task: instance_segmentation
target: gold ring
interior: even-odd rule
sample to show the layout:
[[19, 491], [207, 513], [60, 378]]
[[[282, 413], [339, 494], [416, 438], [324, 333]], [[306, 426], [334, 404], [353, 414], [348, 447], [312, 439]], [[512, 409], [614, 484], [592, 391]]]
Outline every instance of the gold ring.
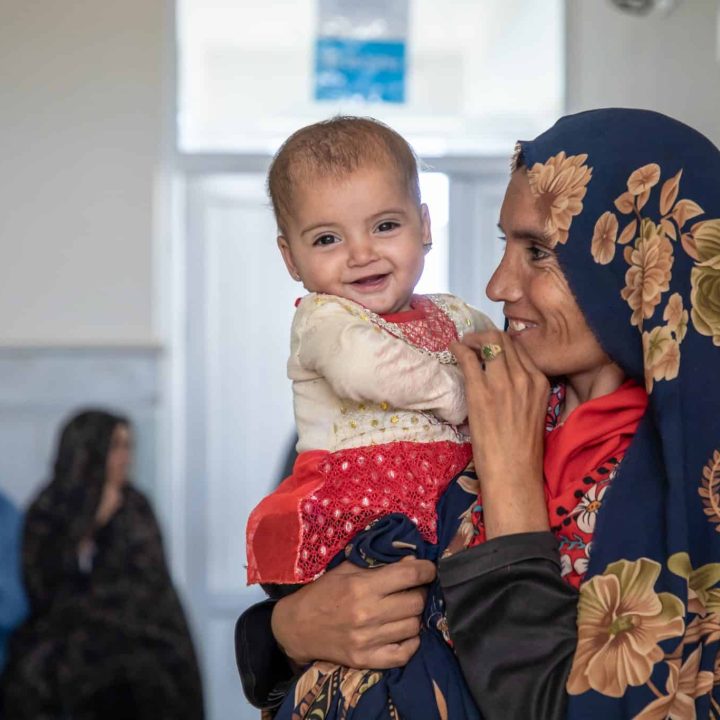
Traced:
[[481, 356], [483, 360], [487, 361], [492, 360], [496, 358], [503, 353], [503, 349], [500, 345], [496, 344], [483, 344], [480, 349]]

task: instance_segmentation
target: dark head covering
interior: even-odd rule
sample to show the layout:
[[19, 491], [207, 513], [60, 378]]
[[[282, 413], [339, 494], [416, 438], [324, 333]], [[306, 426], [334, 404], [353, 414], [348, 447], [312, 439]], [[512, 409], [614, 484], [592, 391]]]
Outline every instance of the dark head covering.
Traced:
[[[107, 458], [115, 428], [130, 425], [126, 418], [98, 410], [88, 410], [73, 417], [62, 430], [51, 481], [40, 493], [26, 514], [23, 541], [23, 570], [32, 614], [11, 640], [9, 665], [3, 680], [7, 716], [19, 720], [44, 717], [165, 719], [198, 720], [203, 716], [200, 678], [189, 630], [165, 562], [160, 531], [149, 503], [131, 484], [124, 487], [122, 505], [103, 527], [96, 527], [95, 518], [105, 482]], [[77, 548], [84, 537], [94, 540], [94, 556], [81, 562]]]
[[[94, 520], [101, 498], [105, 481], [107, 457], [114, 431], [119, 425], [130, 426], [127, 418], [100, 410], [85, 410], [75, 415], [65, 423], [60, 433], [51, 481], [31, 505], [26, 518], [23, 550], [25, 581], [34, 612], [42, 612], [53, 599], [57, 582], [64, 582], [64, 567], [76, 565], [77, 546], [81, 538], [95, 535]], [[56, 565], [56, 554], [47, 552], [46, 543], [57, 543], [58, 538], [62, 538], [60, 545], [71, 555]]]
[[546, 219], [546, 232], [585, 318], [608, 355], [631, 377], [646, 385], [651, 397], [648, 410], [608, 492], [598, 520], [587, 579], [580, 592], [578, 648], [568, 684], [570, 718], [630, 718], [696, 717], [720, 716], [718, 646], [720, 635], [720, 330], [720, 151], [706, 138], [686, 125], [655, 112], [606, 108], [566, 117], [533, 141], [519, 143], [515, 159], [527, 168], [529, 183]]

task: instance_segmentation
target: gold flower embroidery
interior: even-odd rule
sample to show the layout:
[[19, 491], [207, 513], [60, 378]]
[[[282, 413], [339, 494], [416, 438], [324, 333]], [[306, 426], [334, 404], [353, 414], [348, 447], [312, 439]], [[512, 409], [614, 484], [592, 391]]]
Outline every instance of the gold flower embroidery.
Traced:
[[679, 193], [679, 184], [683, 172], [681, 168], [672, 178], [665, 181], [662, 187], [659, 206], [660, 211], [664, 216], [670, 213]]
[[625, 256], [630, 266], [625, 276], [626, 286], [621, 292], [622, 298], [626, 300], [632, 310], [631, 323], [641, 327], [643, 320], [651, 317], [660, 301], [662, 293], [668, 290], [673, 262], [673, 248], [660, 227], [644, 217], [641, 223], [639, 237], [634, 247], [627, 246]]
[[711, 458], [703, 469], [703, 475], [701, 481], [701, 485], [698, 491], [702, 499], [704, 508], [704, 512], [710, 522], [716, 525], [716, 530], [720, 533], [720, 451], [715, 450]]
[[618, 221], [616, 216], [610, 211], [606, 211], [598, 220], [595, 225], [594, 232], [591, 244], [591, 253], [596, 263], [605, 265], [611, 262], [615, 254], [616, 242], [618, 230]]
[[663, 318], [667, 323], [667, 327], [676, 334], [678, 343], [683, 340], [687, 332], [688, 316], [688, 311], [683, 309], [683, 305], [682, 296], [678, 293], [674, 293], [669, 299], [663, 314]]
[[[720, 346], [720, 219], [697, 222], [688, 230], [684, 225], [705, 211], [694, 201], [687, 198], [677, 200], [683, 173], [682, 169], [663, 183], [660, 189], [659, 208], [661, 216], [658, 224], [640, 214], [653, 188], [660, 182], [661, 170], [659, 165], [652, 163], [635, 170], [628, 178], [626, 191], [615, 199], [615, 208], [621, 214], [634, 215], [614, 243], [621, 244], [630, 243], [639, 221], [639, 235], [633, 244], [625, 247], [624, 256], [629, 266], [625, 276], [626, 285], [620, 292], [632, 310], [631, 321], [641, 332], [644, 352], [646, 385], [649, 393], [657, 380], [670, 380], [678, 377], [680, 365], [680, 344], [686, 336], [689, 316], [698, 332], [713, 337], [713, 344]], [[653, 328], [650, 332], [643, 332], [643, 323], [654, 315], [664, 293], [669, 289], [674, 259], [673, 243], [677, 241], [696, 264], [691, 273], [691, 313], [683, 308], [682, 296], [678, 293], [672, 294], [663, 312], [665, 326]], [[609, 214], [605, 212], [598, 220], [591, 250], [596, 263], [610, 262], [614, 254]]]
[[714, 679], [713, 672], [699, 670], [701, 658], [701, 647], [697, 647], [680, 667], [680, 659], [674, 659], [668, 662], [669, 671], [666, 686], [667, 695], [659, 698], [646, 707], [642, 712], [635, 716], [634, 720], [663, 720], [668, 717], [677, 720], [695, 720], [696, 716], [695, 699], [709, 692], [712, 688]]
[[604, 574], [593, 578], [582, 586], [578, 608], [578, 641], [572, 669], [567, 684], [568, 693], [575, 695], [591, 689], [609, 697], [622, 697], [628, 685], [638, 686], [648, 682], [655, 664], [664, 658], [664, 653], [657, 643], [668, 638], [682, 636], [684, 629], [684, 608], [680, 599], [669, 593], [656, 593], [653, 586], [660, 572], [660, 565], [646, 557], [635, 561], [622, 560], [608, 565]]
[[714, 345], [720, 346], [720, 218], [703, 222], [692, 235], [696, 248], [698, 261], [691, 271], [691, 287], [692, 321], [698, 332], [707, 336], [711, 336]]
[[633, 195], [640, 195], [653, 187], [659, 182], [661, 170], [659, 165], [652, 163], [644, 166], [634, 171], [628, 179], [627, 183], [628, 191]]
[[528, 171], [528, 177], [531, 189], [539, 203], [541, 212], [545, 220], [545, 231], [551, 246], [566, 243], [573, 217], [581, 213], [583, 206], [582, 201], [587, 191], [587, 186], [592, 176], [592, 169], [586, 165], [587, 155], [566, 156], [565, 151], [561, 152], [548, 159], [546, 163], [536, 163]]
[[716, 587], [720, 580], [720, 563], [709, 563], [701, 566], [697, 569], [693, 569], [688, 553], [681, 552], [675, 554], [668, 559], [668, 568], [675, 574], [686, 579], [688, 584], [688, 611], [696, 615], [687, 627], [683, 640], [683, 644], [702, 642], [706, 645], [720, 640], [720, 588]]
[[679, 343], [674, 339], [670, 330], [667, 326], [654, 327], [650, 332], [643, 332], [642, 337], [644, 356], [644, 364], [646, 388], [649, 394], [652, 390], [655, 380], [670, 380], [678, 377], [680, 364], [680, 352]]
[[715, 613], [720, 612], [720, 588], [715, 587], [720, 581], [720, 563], [709, 563], [701, 566], [697, 569], [693, 569], [688, 553], [681, 552], [673, 554], [668, 560], [668, 568], [675, 574], [686, 579], [688, 583], [688, 611], [698, 614]]

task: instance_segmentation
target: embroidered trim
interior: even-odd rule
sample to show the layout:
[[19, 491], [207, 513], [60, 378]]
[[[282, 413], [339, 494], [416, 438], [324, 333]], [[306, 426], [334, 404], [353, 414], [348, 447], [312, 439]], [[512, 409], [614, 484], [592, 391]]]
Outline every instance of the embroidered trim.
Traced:
[[[456, 298], [453, 298], [453, 302], [448, 302], [447, 295], [435, 294], [425, 295], [437, 307], [448, 316], [455, 326], [459, 338], [462, 338], [463, 334], [468, 330], [463, 323], [459, 313], [461, 309], [460, 305], [465, 303], [455, 302]], [[468, 324], [471, 324], [468, 317], [467, 319]]]
[[[432, 351], [414, 344], [407, 337], [399, 324], [388, 322], [372, 311], [344, 298], [339, 298], [343, 307], [352, 315], [366, 321], [370, 322], [384, 330], [394, 337], [401, 340], [421, 353], [433, 357], [441, 364], [457, 364], [455, 357], [449, 350], [437, 351]], [[442, 302], [437, 301], [438, 296], [428, 295], [427, 297], [452, 321], [457, 329], [458, 324]]]

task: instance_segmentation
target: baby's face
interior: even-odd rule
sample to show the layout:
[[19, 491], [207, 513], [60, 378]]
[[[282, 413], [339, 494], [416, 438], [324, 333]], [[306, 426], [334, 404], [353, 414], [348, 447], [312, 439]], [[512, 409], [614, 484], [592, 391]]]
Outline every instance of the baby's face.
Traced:
[[278, 243], [289, 271], [294, 278], [301, 280], [308, 291], [337, 295], [354, 301], [379, 314], [387, 314], [409, 309], [410, 298], [423, 270], [425, 252], [431, 240], [429, 215], [425, 205], [418, 207], [395, 172], [375, 166], [368, 166], [354, 171], [341, 180], [317, 177], [303, 184], [295, 193], [292, 217], [287, 221], [287, 234], [278, 238]]

